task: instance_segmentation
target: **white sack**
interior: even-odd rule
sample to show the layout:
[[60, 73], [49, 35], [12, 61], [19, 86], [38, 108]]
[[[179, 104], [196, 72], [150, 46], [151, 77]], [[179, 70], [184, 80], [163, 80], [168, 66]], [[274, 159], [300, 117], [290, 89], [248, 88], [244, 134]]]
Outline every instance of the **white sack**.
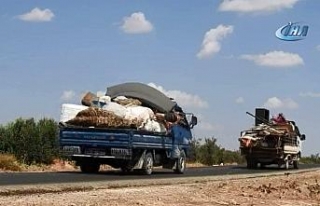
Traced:
[[150, 108], [142, 106], [131, 106], [126, 108], [126, 112], [125, 119], [132, 120], [136, 118], [140, 121], [142, 121], [141, 126], [140, 124], [139, 129], [143, 128], [144, 126], [147, 122], [149, 120], [155, 119], [155, 115], [153, 111]]
[[166, 130], [165, 126], [157, 121], [150, 119], [149, 119], [141, 129], [152, 132], [158, 132], [165, 133], [166, 131]]
[[121, 118], [125, 118], [126, 114], [126, 107], [123, 106], [117, 103], [113, 102], [108, 102], [107, 104], [102, 107], [102, 109], [108, 111], [112, 112], [117, 116]]
[[79, 112], [88, 108], [87, 106], [74, 104], [62, 104], [61, 108], [60, 121], [61, 122], [65, 122], [74, 118]]
[[107, 103], [111, 102], [111, 97], [109, 96], [104, 96], [106, 95], [99, 97], [99, 102], [107, 104]]
[[149, 119], [155, 119], [155, 115], [151, 109], [147, 107], [141, 106], [131, 106], [126, 108], [126, 112], [125, 119], [133, 120], [133, 119], [137, 118], [137, 119], [145, 121]]
[[114, 98], [114, 101], [125, 100], [128, 98], [124, 96], [116, 96], [118, 97]]

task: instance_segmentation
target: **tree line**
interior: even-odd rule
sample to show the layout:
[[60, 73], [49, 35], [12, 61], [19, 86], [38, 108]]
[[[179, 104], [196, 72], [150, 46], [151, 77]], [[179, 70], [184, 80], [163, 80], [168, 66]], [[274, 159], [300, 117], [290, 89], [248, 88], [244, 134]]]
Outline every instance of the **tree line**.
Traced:
[[235, 151], [227, 150], [217, 144], [217, 138], [211, 137], [210, 138], [206, 138], [202, 139], [193, 139], [191, 143], [191, 154], [189, 160], [189, 161], [193, 162], [197, 162], [206, 165], [214, 165], [230, 163], [234, 163], [241, 164], [245, 162], [245, 159], [241, 156], [240, 151]]
[[0, 125], [0, 153], [14, 155], [18, 162], [29, 165], [34, 164], [51, 164], [55, 158], [59, 157], [58, 134], [58, 124], [52, 119], [44, 118], [37, 121], [33, 118], [25, 119], [19, 118], [14, 121], [9, 123], [5, 125]]

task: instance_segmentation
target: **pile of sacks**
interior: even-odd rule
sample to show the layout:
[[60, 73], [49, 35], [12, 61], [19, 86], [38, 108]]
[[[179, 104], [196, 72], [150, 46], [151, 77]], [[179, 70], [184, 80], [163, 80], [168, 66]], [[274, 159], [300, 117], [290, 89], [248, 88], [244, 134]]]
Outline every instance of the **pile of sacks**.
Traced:
[[138, 130], [143, 130], [147, 131], [165, 133], [166, 129], [163, 123], [157, 121], [154, 112], [149, 107], [141, 106], [142, 104], [139, 100], [120, 96], [112, 100], [109, 96], [104, 96], [98, 97], [89, 91], [81, 100], [82, 105], [68, 104], [63, 104], [61, 114], [60, 121], [69, 125], [88, 127], [109, 128], [135, 128]]
[[86, 109], [79, 112], [76, 116], [76, 117], [69, 120], [65, 123], [72, 125], [87, 127], [93, 127], [104, 128], [102, 127], [111, 128], [137, 128], [143, 123], [136, 118], [131, 120], [121, 118], [113, 113], [114, 112], [107, 111], [103, 109], [95, 107], [90, 107]]

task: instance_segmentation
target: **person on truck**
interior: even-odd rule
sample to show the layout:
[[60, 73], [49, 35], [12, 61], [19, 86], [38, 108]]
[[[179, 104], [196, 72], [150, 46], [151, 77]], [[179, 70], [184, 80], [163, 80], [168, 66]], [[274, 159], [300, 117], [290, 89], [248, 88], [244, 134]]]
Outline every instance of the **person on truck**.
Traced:
[[[171, 111], [173, 112], [161, 113], [156, 112], [155, 115], [158, 121], [164, 122], [167, 132], [168, 135], [172, 126], [178, 124], [182, 126], [187, 126], [183, 113], [182, 113], [175, 111]], [[175, 140], [173, 142], [171, 154], [171, 158], [179, 158], [181, 154], [181, 150], [177, 142], [179, 141]]]
[[177, 124], [178, 124], [181, 119], [181, 115], [180, 117], [179, 113], [175, 112], [171, 112], [163, 113], [156, 112], [155, 115], [157, 120], [164, 123], [165, 127], [166, 127], [167, 131], [169, 131], [172, 125]]
[[[176, 104], [172, 110], [171, 112], [163, 113], [159, 113], [156, 111], [154, 112], [158, 121], [160, 121], [164, 122], [165, 125], [167, 130], [170, 129], [171, 126], [175, 124], [178, 124], [184, 127], [188, 127], [188, 122], [186, 118], [185, 114], [181, 107], [177, 104]], [[173, 101], [175, 100], [173, 98], [169, 98]]]
[[279, 113], [278, 116], [273, 116], [271, 119], [274, 124], [280, 124], [287, 123], [287, 121], [283, 114], [284, 113]]

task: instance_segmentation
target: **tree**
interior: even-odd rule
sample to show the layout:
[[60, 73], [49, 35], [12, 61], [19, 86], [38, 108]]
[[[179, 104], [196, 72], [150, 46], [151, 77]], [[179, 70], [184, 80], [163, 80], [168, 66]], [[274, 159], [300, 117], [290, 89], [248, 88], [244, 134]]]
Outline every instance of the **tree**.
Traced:
[[209, 138], [204, 138], [204, 143], [201, 143], [201, 139], [195, 140], [192, 141], [190, 147], [191, 147], [190, 152], [190, 157], [189, 161], [197, 162], [201, 163], [205, 165], [211, 165], [223, 163], [243, 163], [245, 162], [239, 151], [231, 151], [221, 147], [217, 145], [217, 139], [213, 137]]
[[204, 141], [205, 141], [204, 144], [200, 145], [198, 152], [199, 159], [202, 164], [209, 165], [217, 164], [221, 161], [222, 157], [222, 154], [220, 150], [220, 147], [216, 145], [217, 139], [213, 137], [209, 138], [205, 138]]
[[200, 143], [201, 139], [193, 139], [190, 143], [190, 149], [188, 161], [193, 162], [199, 162], [199, 153]]
[[0, 136], [1, 140], [0, 147], [0, 152], [5, 153], [14, 154], [19, 161], [26, 164], [39, 163], [43, 163], [48, 164], [52, 162], [54, 158], [58, 156], [58, 150], [57, 137], [58, 127], [56, 122], [52, 119], [42, 119], [37, 122], [32, 118], [26, 119], [19, 118], [13, 122], [6, 125], [0, 127]]

